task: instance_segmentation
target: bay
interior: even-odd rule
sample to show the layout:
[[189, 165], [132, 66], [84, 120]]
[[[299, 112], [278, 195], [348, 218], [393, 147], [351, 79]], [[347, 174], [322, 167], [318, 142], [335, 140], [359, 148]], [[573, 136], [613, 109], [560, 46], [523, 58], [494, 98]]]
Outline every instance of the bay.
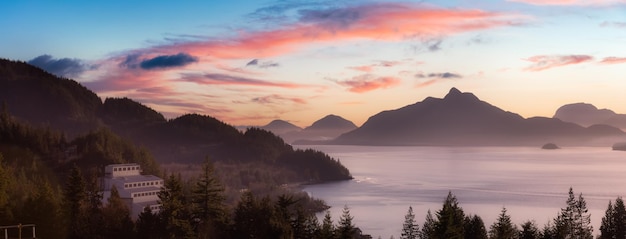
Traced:
[[453, 192], [466, 214], [480, 215], [488, 229], [505, 206], [513, 222], [519, 225], [528, 220], [534, 220], [540, 229], [555, 217], [564, 206], [569, 188], [573, 188], [576, 194], [582, 193], [587, 203], [595, 233], [599, 233], [599, 226], [609, 201], [619, 196], [626, 196], [626, 152], [613, 151], [609, 148], [589, 147], [566, 148], [555, 150], [543, 150], [539, 148], [519, 147], [401, 147], [344, 146], [307, 146], [324, 152], [341, 161], [352, 173], [355, 180], [307, 186], [303, 189], [312, 196], [323, 199], [332, 207], [331, 212], [335, 223], [339, 220], [343, 207], [347, 205], [356, 225], [375, 238], [399, 237], [404, 218], [409, 206], [413, 207], [420, 227], [429, 209], [434, 214], [440, 209], [447, 194]]

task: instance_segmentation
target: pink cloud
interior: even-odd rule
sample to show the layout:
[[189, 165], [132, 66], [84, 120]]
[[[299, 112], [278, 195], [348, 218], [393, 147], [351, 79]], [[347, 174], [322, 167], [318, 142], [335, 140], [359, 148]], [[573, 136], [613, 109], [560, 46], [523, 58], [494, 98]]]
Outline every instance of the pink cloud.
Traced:
[[626, 63], [626, 57], [607, 57], [605, 58], [598, 63], [602, 64], [617, 64]]
[[[524, 17], [517, 14], [502, 13], [471, 9], [444, 9], [431, 7], [421, 4], [387, 3], [378, 3], [330, 10], [306, 11], [299, 22], [276, 29], [263, 31], [243, 31], [233, 38], [227, 39], [187, 42], [179, 42], [174, 44], [158, 46], [147, 51], [157, 51], [166, 54], [186, 52], [195, 56], [203, 56], [224, 59], [244, 59], [274, 56], [289, 53], [305, 45], [315, 43], [363, 39], [384, 40], [389, 41], [400, 40], [415, 36], [428, 37], [436, 37], [513, 25]], [[342, 11], [347, 13], [338, 17], [329, 15], [331, 11]]]
[[287, 88], [291, 88], [314, 87], [309, 85], [296, 84], [292, 83], [280, 82], [274, 82], [268, 81], [245, 77], [240, 77], [231, 75], [223, 74], [212, 73], [208, 74], [183, 74], [183, 77], [179, 80], [183, 81], [196, 83], [202, 85], [230, 85], [251, 86], [272, 87]]
[[442, 80], [441, 78], [437, 79], [432, 79], [422, 82], [418, 82], [415, 86], [415, 88], [421, 88], [429, 86]]
[[349, 67], [347, 68], [352, 69], [358, 71], [360, 71], [368, 73], [372, 72], [374, 69], [375, 68], [371, 65], [364, 65], [366, 66], [361, 66]]
[[544, 5], [565, 6], [606, 6], [620, 4], [625, 4], [626, 0], [508, 0], [511, 2], [517, 2], [535, 5]]
[[551, 68], [558, 67], [586, 62], [593, 60], [593, 57], [588, 55], [537, 55], [524, 60], [534, 63], [530, 66], [524, 69], [527, 71], [539, 71], [546, 70]]
[[298, 104], [307, 104], [307, 102], [305, 99], [294, 97], [287, 97], [275, 94], [274, 94], [266, 96], [253, 98], [252, 101], [255, 102], [263, 104], [274, 104], [287, 101], [288, 102], [290, 102]]
[[341, 81], [337, 81], [338, 84], [347, 87], [349, 91], [357, 93], [362, 93], [378, 89], [382, 89], [391, 87], [397, 85], [401, 82], [400, 79], [393, 77], [376, 77], [370, 74], [366, 74], [364, 75], [356, 76], [349, 80]]
[[347, 68], [353, 70], [360, 71], [368, 73], [373, 72], [375, 68], [380, 67], [393, 67], [397, 65], [401, 64], [404, 62], [396, 61], [380, 61], [379, 63], [368, 65], [359, 66], [349, 67]]

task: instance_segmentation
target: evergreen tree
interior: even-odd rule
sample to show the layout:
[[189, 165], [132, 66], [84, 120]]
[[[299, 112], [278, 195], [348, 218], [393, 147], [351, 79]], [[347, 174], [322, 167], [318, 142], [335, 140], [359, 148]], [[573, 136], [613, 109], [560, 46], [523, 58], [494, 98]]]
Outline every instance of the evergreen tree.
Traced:
[[541, 239], [549, 239], [564, 238], [557, 235], [557, 231], [556, 226], [548, 222], [541, 231], [540, 236]]
[[617, 238], [616, 235], [615, 217], [615, 209], [611, 202], [610, 200], [607, 208], [605, 212], [605, 216], [602, 219], [601, 225], [600, 228], [600, 233], [599, 239], [613, 239]]
[[567, 206], [566, 208], [562, 209], [560, 215], [555, 220], [555, 233], [557, 238], [579, 238], [584, 239], [593, 238], [592, 233], [593, 229], [590, 220], [590, 216], [586, 207], [586, 203], [581, 193], [576, 199], [572, 188], [570, 187], [568, 195]]
[[621, 197], [619, 197], [615, 200], [614, 209], [613, 221], [615, 236], [617, 238], [626, 238], [626, 209], [624, 203], [624, 202]]
[[134, 231], [134, 224], [132, 220], [130, 215], [130, 211], [126, 203], [122, 200], [116, 187], [114, 185], [111, 190], [111, 194], [107, 201], [106, 206], [102, 210], [104, 222], [103, 229], [103, 234], [105, 238], [135, 238]]
[[298, 238], [318, 238], [320, 234], [321, 226], [319, 223], [316, 215], [312, 213], [310, 213], [306, 218], [304, 222], [304, 236], [302, 237], [295, 237]]
[[224, 188], [216, 177], [213, 164], [207, 156], [202, 166], [202, 172], [192, 191], [192, 203], [194, 204], [193, 211], [194, 216], [197, 226], [196, 226], [198, 235], [200, 238], [217, 237], [223, 237], [225, 232], [223, 230], [227, 224], [226, 211], [224, 202], [225, 198], [224, 193]]
[[324, 217], [319, 234], [319, 238], [322, 239], [332, 239], [336, 238], [335, 235], [335, 229], [330, 212], [331, 211], [326, 211], [325, 217]]
[[0, 223], [10, 222], [12, 218], [11, 211], [9, 207], [9, 193], [8, 195], [9, 190], [10, 178], [7, 171], [6, 167], [3, 161], [3, 156], [0, 152]]
[[65, 188], [64, 194], [65, 210], [67, 215], [68, 229], [68, 238], [73, 239], [83, 238], [84, 232], [84, 221], [82, 220], [83, 214], [83, 208], [85, 204], [86, 195], [85, 188], [85, 183], [79, 168], [74, 164], [70, 171], [70, 173]]
[[233, 238], [282, 238], [278, 231], [273, 225], [272, 220], [276, 215], [268, 197], [265, 197], [258, 201], [251, 192], [245, 192], [242, 196], [240, 201], [235, 208], [234, 215]]
[[138, 238], [143, 239], [150, 239], [161, 238], [160, 236], [161, 234], [159, 228], [159, 218], [157, 215], [153, 214], [151, 209], [147, 205], [141, 213], [140, 213], [136, 222], [136, 229]]
[[437, 238], [435, 228], [437, 223], [433, 218], [432, 214], [430, 210], [428, 210], [420, 235], [420, 239], [433, 239]]
[[352, 222], [353, 218], [350, 214], [350, 212], [349, 208], [346, 204], [343, 209], [342, 214], [340, 217], [337, 228], [337, 234], [339, 238], [340, 239], [348, 239], [355, 238], [356, 232], [357, 234], [356, 229]]
[[435, 224], [435, 232], [436, 238], [456, 239], [460, 239], [464, 238], [464, 224], [465, 216], [462, 208], [458, 206], [458, 202], [455, 196], [450, 192], [449, 193], [444, 202], [442, 209], [437, 212], [437, 221]]
[[159, 215], [160, 221], [162, 225], [163, 233], [166, 238], [193, 238], [194, 236], [193, 229], [190, 221], [191, 215], [187, 206], [187, 201], [183, 191], [182, 185], [180, 177], [172, 174], [165, 180], [165, 184], [162, 190], [158, 193], [159, 201], [161, 208]]
[[21, 221], [32, 223], [36, 225], [37, 234], [44, 235], [48, 238], [65, 238], [66, 236], [64, 230], [59, 230], [59, 228], [64, 228], [64, 226], [61, 212], [62, 212], [59, 200], [56, 193], [47, 181], [39, 182], [41, 186], [36, 190], [38, 191], [25, 202], [20, 214], [19, 215]]
[[405, 221], [404, 221], [401, 233], [400, 239], [415, 239], [419, 238], [419, 227], [416, 223], [415, 219], [415, 215], [411, 206], [410, 206], [406, 215], [405, 216]]
[[503, 207], [501, 213], [496, 221], [490, 228], [489, 235], [489, 239], [510, 239], [517, 238], [518, 232], [516, 226], [511, 223], [510, 216], [506, 214], [507, 209]]
[[533, 221], [525, 221], [521, 226], [521, 230], [519, 233], [519, 239], [539, 239], [541, 235], [540, 234], [539, 230], [536, 225]]
[[601, 235], [598, 237], [602, 239], [617, 238], [626, 238], [626, 209], [623, 201], [621, 197], [618, 197], [613, 205], [610, 201], [602, 221], [600, 228]]
[[291, 208], [296, 202], [293, 196], [289, 196], [285, 194], [281, 194], [277, 199], [274, 210], [275, 210], [274, 216], [272, 219], [272, 225], [275, 229], [278, 234], [283, 238], [292, 238], [294, 233], [293, 230], [297, 226], [300, 231], [303, 221], [292, 221], [292, 217], [293, 218], [297, 219], [297, 217], [292, 215]]
[[483, 220], [477, 215], [472, 215], [474, 216], [470, 216], [466, 217], [465, 222], [465, 239], [487, 239], [487, 233]]
[[[102, 200], [103, 196], [98, 181], [98, 177], [96, 171], [92, 171], [92, 172], [85, 182], [85, 207], [84, 212], [81, 217], [84, 228], [83, 236], [91, 238], [108, 238], [103, 234], [105, 234], [105, 230], [104, 226], [106, 222], [103, 213]], [[122, 220], [121, 218], [118, 220]]]

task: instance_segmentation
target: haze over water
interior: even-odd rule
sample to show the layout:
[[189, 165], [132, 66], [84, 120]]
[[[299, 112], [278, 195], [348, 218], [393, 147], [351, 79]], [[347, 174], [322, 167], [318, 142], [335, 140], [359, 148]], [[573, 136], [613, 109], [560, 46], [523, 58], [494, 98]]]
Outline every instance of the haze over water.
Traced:
[[355, 179], [351, 181], [308, 186], [304, 189], [315, 197], [323, 199], [330, 205], [334, 222], [338, 220], [344, 205], [348, 205], [355, 224], [372, 237], [388, 238], [392, 235], [397, 238], [409, 206], [413, 206], [417, 222], [422, 225], [428, 209], [435, 215], [449, 191], [456, 195], [460, 205], [466, 214], [477, 214], [484, 220], [487, 230], [505, 206], [514, 223], [519, 224], [527, 220], [535, 220], [540, 230], [549, 221], [556, 217], [561, 208], [565, 207], [569, 186], [573, 187], [575, 194], [582, 193], [587, 203], [595, 233], [599, 233], [599, 226], [609, 201], [619, 196], [626, 196], [626, 152], [614, 151], [609, 148], [567, 148], [556, 150], [543, 150], [539, 148], [517, 147], [388, 147], [356, 146], [310, 146], [339, 159], [351, 172]]

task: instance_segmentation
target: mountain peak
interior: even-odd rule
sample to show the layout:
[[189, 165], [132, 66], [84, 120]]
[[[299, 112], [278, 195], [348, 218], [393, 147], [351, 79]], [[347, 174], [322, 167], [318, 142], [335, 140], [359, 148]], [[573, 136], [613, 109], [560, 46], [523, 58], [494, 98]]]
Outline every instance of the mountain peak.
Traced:
[[356, 125], [352, 122], [345, 119], [341, 117], [336, 115], [330, 114], [321, 119], [316, 121], [310, 126], [305, 129], [309, 129], [307, 130], [315, 129], [317, 130], [324, 129], [349, 128], [354, 129], [352, 128], [356, 128]]
[[449, 91], [446, 97], [449, 95], [458, 95], [463, 93], [457, 89], [458, 88], [452, 87]]
[[446, 100], [450, 101], [450, 100], [455, 102], [458, 101], [473, 102], [471, 101], [480, 100], [473, 94], [468, 92], [464, 93], [457, 89], [458, 88], [453, 87], [443, 99]]

